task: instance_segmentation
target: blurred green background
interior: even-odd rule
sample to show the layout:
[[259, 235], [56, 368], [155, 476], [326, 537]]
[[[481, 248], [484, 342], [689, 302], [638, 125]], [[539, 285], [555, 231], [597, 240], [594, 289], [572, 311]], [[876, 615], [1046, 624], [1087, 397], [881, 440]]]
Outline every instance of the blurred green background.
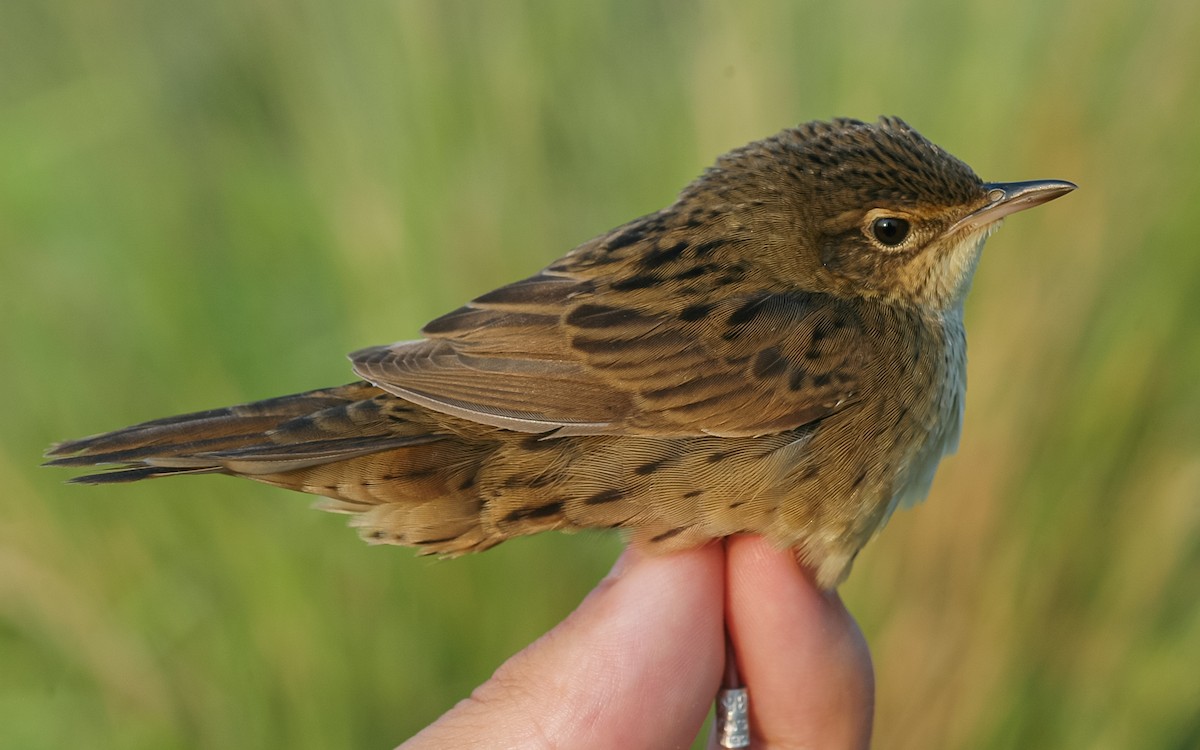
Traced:
[[440, 563], [360, 544], [339, 517], [308, 511], [305, 497], [217, 477], [106, 488], [65, 487], [66, 473], [37, 468], [45, 444], [154, 417], [349, 381], [344, 351], [412, 336], [426, 319], [542, 265], [602, 230], [663, 205], [719, 153], [805, 119], [898, 114], [990, 179], [1069, 178], [1082, 186], [1073, 196], [1015, 219], [990, 243], [968, 304], [972, 381], [963, 443], [920, 510], [900, 514], [862, 556], [843, 594], [865, 629], [877, 663], [879, 748], [1200, 748], [1200, 263], [1196, 233], [1200, 188], [1200, 3], [1170, 2], [700, 2], [491, 3], [305, 0], [8, 0], [0, 5], [0, 379], [6, 397], [0, 439], [0, 746], [8, 748], [391, 747], [464, 696], [506, 658], [569, 612], [615, 559], [620, 540], [608, 535], [550, 535], [509, 543], [480, 557]]

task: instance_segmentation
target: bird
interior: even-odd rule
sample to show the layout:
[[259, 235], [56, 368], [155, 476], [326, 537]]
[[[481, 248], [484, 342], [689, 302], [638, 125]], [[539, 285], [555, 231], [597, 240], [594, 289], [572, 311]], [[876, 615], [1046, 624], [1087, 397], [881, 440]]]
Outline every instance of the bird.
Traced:
[[47, 465], [103, 468], [71, 482], [106, 484], [188, 474], [226, 474], [319, 496], [318, 508], [348, 514], [363, 539], [449, 557], [490, 548], [510, 538], [549, 530], [622, 529], [631, 543], [658, 553], [688, 548], [736, 534], [756, 534], [792, 551], [826, 590], [844, 581], [858, 552], [896, 510], [925, 498], [940, 460], [959, 444], [966, 384], [966, 344], [962, 308], [985, 241], [1006, 216], [1065, 195], [1077, 186], [1062, 179], [990, 183], [895, 116], [871, 122], [845, 118], [801, 124], [722, 155], [667, 206], [584, 242], [530, 277], [497, 288], [427, 323], [418, 338], [350, 353], [355, 381], [348, 384], [152, 421], [50, 447]]

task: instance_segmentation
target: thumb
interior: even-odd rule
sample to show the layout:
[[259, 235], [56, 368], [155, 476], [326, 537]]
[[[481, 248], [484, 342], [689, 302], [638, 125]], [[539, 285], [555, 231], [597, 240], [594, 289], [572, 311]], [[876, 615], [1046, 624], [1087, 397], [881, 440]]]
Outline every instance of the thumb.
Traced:
[[403, 746], [405, 750], [452, 747], [644, 748], [687, 747], [698, 734], [719, 683], [723, 662], [723, 621], [724, 557], [720, 544], [664, 556], [649, 556], [627, 549], [609, 575], [566, 620], [501, 666], [490, 680]]

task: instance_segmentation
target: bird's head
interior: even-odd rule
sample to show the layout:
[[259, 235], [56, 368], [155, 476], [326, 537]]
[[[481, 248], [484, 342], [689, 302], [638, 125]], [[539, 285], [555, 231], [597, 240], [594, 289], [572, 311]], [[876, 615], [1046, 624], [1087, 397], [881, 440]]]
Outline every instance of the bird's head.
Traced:
[[1057, 180], [1005, 183], [985, 183], [963, 162], [933, 144], [898, 118], [887, 117], [874, 124], [847, 119], [805, 124], [726, 154], [682, 195], [725, 205], [728, 219], [751, 236], [765, 238], [751, 252], [756, 262], [770, 269], [773, 275], [811, 289], [847, 296], [880, 298], [942, 311], [959, 306], [969, 286], [984, 241], [1006, 215], [1060, 197], [1077, 186]]

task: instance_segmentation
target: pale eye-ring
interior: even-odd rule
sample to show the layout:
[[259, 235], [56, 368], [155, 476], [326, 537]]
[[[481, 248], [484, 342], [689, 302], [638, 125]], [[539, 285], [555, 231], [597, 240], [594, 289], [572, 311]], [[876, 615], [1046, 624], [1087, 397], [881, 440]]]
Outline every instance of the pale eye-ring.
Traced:
[[885, 246], [894, 247], [902, 244], [909, 234], [911, 227], [909, 220], [898, 217], [880, 217], [871, 224], [871, 231], [875, 239]]

